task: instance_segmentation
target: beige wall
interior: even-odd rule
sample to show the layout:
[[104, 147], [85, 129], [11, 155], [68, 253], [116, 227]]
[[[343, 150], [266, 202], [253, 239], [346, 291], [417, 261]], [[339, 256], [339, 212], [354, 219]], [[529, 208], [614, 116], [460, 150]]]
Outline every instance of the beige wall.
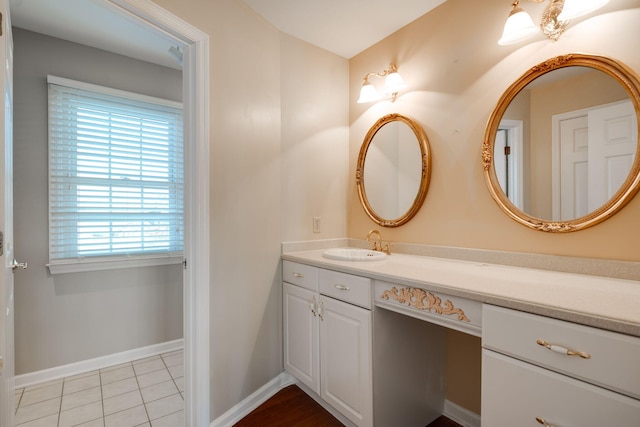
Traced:
[[[215, 419], [282, 372], [280, 242], [346, 236], [346, 225], [348, 138], [348, 61], [282, 34], [238, 0], [154, 0], [157, 4], [210, 35], [211, 259], [211, 373], [211, 420]], [[321, 234], [312, 234], [312, 216], [321, 216]]]
[[[351, 238], [364, 238], [371, 228], [381, 228], [370, 220], [360, 205], [355, 184], [355, 166], [360, 146], [367, 131], [379, 117], [391, 113], [402, 113], [417, 120], [424, 128], [430, 141], [433, 167], [430, 186], [424, 205], [413, 220], [398, 229], [381, 229], [384, 240], [447, 246], [623, 260], [640, 261], [637, 243], [640, 236], [640, 197], [636, 197], [620, 212], [604, 223], [576, 233], [554, 234], [533, 231], [508, 218], [498, 207], [487, 190], [481, 167], [481, 147], [487, 122], [503, 91], [532, 66], [551, 57], [572, 52], [590, 53], [610, 56], [623, 62], [640, 74], [640, 58], [637, 54], [637, 41], [640, 36], [640, 1], [622, 0], [609, 4], [602, 14], [575, 21], [558, 42], [552, 42], [540, 37], [530, 42], [504, 47], [497, 45], [510, 5], [503, 0], [470, 1], [466, 0], [449, 0], [441, 6], [350, 60], [350, 150], [348, 230]], [[479, 413], [480, 342], [450, 331], [447, 336], [447, 396], [452, 402]], [[391, 62], [396, 63], [408, 86], [395, 103], [383, 102], [361, 105], [356, 102], [363, 76], [369, 72], [384, 70]], [[540, 16], [542, 5], [525, 2], [521, 4], [535, 18]]]
[[[396, 111], [413, 117], [424, 127], [431, 144], [433, 165], [432, 178], [425, 204], [412, 221], [400, 228], [382, 230], [383, 237], [388, 240], [460, 247], [640, 261], [637, 240], [640, 235], [640, 198], [636, 197], [620, 212], [604, 223], [576, 233], [554, 234], [533, 231], [508, 218], [498, 207], [487, 191], [481, 168], [481, 146], [487, 121], [501, 94], [512, 82], [534, 65], [554, 56], [571, 52], [585, 52], [610, 56], [621, 61], [640, 74], [640, 61], [635, 40], [640, 36], [640, 5], [638, 1], [623, 0], [609, 4], [602, 14], [575, 21], [557, 43], [539, 37], [531, 42], [505, 47], [497, 45], [510, 6], [501, 0], [471, 1], [449, 0], [441, 6], [350, 60], [350, 140], [349, 237], [364, 238], [368, 230], [375, 227], [359, 204], [354, 179], [358, 149], [368, 128], [382, 115]], [[363, 75], [371, 71], [380, 71], [395, 61], [409, 86], [395, 102], [362, 105], [355, 103]], [[541, 5], [527, 3], [522, 6], [538, 17]]]

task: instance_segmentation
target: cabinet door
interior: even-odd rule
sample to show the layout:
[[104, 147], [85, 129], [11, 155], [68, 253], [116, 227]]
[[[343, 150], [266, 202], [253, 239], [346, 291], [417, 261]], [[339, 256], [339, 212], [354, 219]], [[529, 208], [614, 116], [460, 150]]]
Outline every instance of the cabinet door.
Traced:
[[482, 398], [482, 425], [492, 427], [535, 426], [547, 425], [557, 427], [602, 427], [606, 426], [625, 427], [638, 427], [640, 418], [640, 401], [586, 383], [488, 350], [483, 349]]
[[359, 426], [373, 426], [372, 403], [371, 324], [371, 311], [326, 297], [321, 297], [320, 320], [321, 397], [354, 423]]
[[283, 321], [284, 353], [284, 369], [318, 394], [320, 393], [319, 368], [319, 324], [313, 309], [319, 295], [303, 288], [286, 283], [283, 283]]

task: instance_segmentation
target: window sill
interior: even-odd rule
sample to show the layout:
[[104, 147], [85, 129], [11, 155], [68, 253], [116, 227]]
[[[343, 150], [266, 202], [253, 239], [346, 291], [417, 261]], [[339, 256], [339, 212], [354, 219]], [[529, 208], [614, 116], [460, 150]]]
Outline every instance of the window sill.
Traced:
[[58, 262], [47, 264], [50, 274], [61, 274], [96, 271], [143, 267], [148, 267], [166, 265], [179, 264], [184, 261], [183, 255], [165, 255], [167, 256], [127, 257], [111, 257], [92, 260], [87, 259]]

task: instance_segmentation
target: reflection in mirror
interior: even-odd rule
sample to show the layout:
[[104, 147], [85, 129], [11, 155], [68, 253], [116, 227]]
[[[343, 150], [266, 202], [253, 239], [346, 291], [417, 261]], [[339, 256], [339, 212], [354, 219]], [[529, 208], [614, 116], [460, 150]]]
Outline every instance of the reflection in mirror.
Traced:
[[506, 91], [493, 114], [488, 127], [483, 150], [486, 178], [492, 194], [498, 203], [511, 217], [528, 226], [546, 231], [572, 231], [596, 224], [614, 213], [638, 191], [639, 160], [637, 155], [638, 141], [638, 79], [622, 65], [607, 58], [575, 54], [555, 58], [533, 68]]
[[356, 181], [361, 202], [368, 215], [381, 226], [394, 227], [404, 224], [413, 217], [420, 207], [426, 195], [430, 168], [430, 156], [427, 138], [422, 128], [409, 118], [398, 114], [392, 114], [383, 117], [370, 129], [363, 143], [358, 161]]

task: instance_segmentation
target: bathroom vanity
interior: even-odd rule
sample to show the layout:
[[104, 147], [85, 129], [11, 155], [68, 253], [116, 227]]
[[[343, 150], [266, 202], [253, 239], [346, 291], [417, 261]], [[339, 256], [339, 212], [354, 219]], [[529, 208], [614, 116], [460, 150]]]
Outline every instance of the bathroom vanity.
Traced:
[[285, 367], [301, 384], [356, 426], [425, 426], [443, 412], [445, 396], [445, 327], [482, 337], [482, 425], [490, 427], [537, 426], [640, 426], [640, 330], [640, 281], [626, 280], [395, 253], [380, 261], [364, 262], [331, 260], [323, 257], [323, 250], [283, 253], [283, 305]]

